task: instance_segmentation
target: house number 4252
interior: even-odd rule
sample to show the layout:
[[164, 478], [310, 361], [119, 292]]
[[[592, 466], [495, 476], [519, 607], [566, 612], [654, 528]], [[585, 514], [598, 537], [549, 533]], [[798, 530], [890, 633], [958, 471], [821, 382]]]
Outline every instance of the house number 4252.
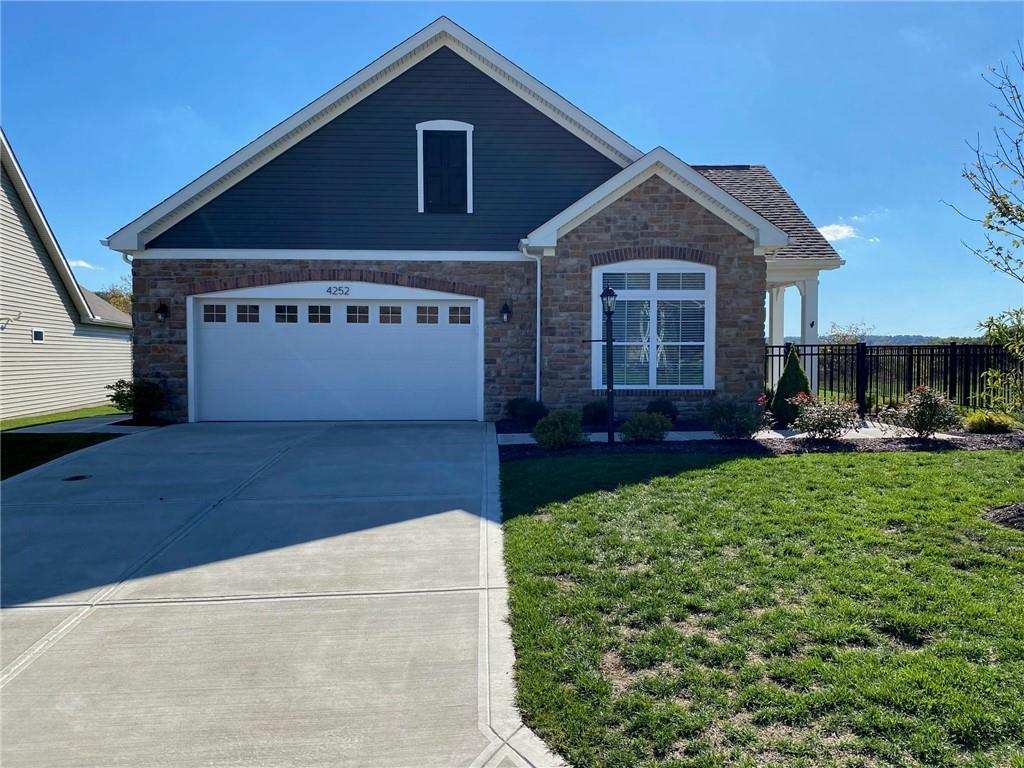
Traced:
[[334, 296], [347, 296], [350, 292], [350, 286], [337, 285], [335, 286], [329, 286], [326, 290], [326, 294]]

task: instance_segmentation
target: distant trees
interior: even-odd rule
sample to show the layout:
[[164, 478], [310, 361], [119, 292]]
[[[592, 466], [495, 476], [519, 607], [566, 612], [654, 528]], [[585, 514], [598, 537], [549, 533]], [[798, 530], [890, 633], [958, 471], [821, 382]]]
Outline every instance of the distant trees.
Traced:
[[825, 344], [853, 344], [861, 342], [866, 342], [874, 329], [874, 327], [864, 323], [852, 322], [844, 325], [833, 322], [830, 326], [829, 331], [822, 337]]
[[103, 290], [94, 292], [98, 296], [106, 301], [116, 308], [126, 313], [130, 314], [132, 310], [132, 287], [130, 278], [127, 276], [122, 276], [117, 282], [112, 284], [107, 288]]

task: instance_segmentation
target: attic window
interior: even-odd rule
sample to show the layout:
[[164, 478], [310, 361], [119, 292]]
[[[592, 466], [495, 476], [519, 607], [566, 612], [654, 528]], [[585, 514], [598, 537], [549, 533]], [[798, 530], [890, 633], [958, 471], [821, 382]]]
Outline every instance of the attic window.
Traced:
[[472, 146], [473, 126], [463, 122], [447, 120], [434, 120], [417, 124], [418, 206], [419, 213], [473, 213], [473, 151]]

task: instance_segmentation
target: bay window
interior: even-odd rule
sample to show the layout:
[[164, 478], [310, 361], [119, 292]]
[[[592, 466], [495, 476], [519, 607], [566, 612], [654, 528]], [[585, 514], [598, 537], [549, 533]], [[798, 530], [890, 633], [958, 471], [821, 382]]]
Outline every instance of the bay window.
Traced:
[[[593, 339], [604, 338], [604, 318], [599, 294], [608, 286], [617, 292], [618, 300], [613, 318], [613, 370], [615, 388], [622, 389], [704, 390], [714, 388], [714, 367], [715, 271], [713, 267], [681, 261], [645, 261], [617, 263], [593, 269], [592, 310]], [[594, 343], [592, 386], [596, 389], [605, 387], [606, 347], [603, 343]]]

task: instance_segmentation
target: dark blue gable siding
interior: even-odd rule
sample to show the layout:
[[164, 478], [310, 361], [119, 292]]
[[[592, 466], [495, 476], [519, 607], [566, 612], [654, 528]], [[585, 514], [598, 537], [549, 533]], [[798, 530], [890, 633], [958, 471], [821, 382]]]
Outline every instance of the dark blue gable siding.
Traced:
[[[444, 47], [148, 243], [149, 248], [254, 248], [441, 250], [514, 250], [519, 239], [619, 171], [620, 167]], [[435, 119], [459, 120], [474, 124], [474, 214], [421, 214], [417, 212], [416, 123]]]

